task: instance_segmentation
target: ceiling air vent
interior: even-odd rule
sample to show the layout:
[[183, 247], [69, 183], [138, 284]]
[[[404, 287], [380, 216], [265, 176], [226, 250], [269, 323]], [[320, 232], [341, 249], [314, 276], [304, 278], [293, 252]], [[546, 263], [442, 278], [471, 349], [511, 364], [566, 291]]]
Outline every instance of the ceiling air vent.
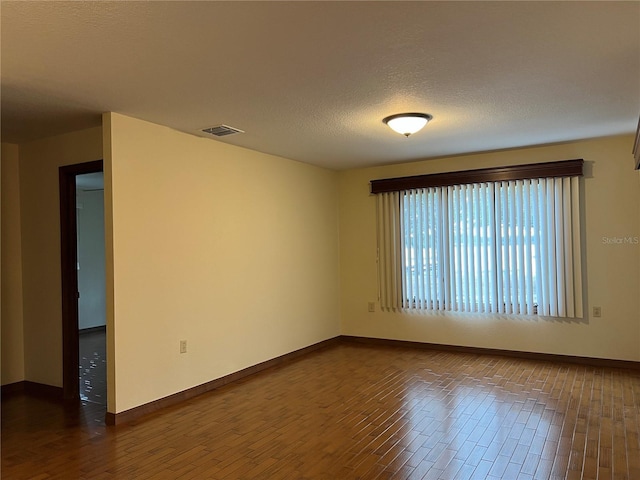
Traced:
[[219, 125], [203, 129], [202, 132], [212, 135], [220, 137], [230, 135], [241, 133], [245, 133], [244, 131], [236, 128], [225, 125]]

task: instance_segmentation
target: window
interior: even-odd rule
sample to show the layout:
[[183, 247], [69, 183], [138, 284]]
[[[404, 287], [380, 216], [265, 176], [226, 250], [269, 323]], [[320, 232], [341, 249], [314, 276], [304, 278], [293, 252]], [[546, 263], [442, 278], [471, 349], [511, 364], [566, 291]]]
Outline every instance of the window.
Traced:
[[582, 160], [570, 161], [373, 181], [372, 192], [378, 194], [378, 232], [380, 292], [381, 307], [387, 309], [409, 309], [554, 316], [561, 317], [582, 317], [582, 290], [579, 199], [579, 177], [582, 173]]

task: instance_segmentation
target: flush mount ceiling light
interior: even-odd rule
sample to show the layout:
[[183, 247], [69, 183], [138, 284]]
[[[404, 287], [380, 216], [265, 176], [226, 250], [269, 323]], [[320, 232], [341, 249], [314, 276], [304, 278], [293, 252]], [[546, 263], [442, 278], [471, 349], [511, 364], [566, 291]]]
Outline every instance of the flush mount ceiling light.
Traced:
[[383, 119], [383, 123], [387, 124], [390, 128], [399, 133], [408, 137], [422, 129], [433, 117], [429, 114], [417, 113], [402, 113], [389, 116]]

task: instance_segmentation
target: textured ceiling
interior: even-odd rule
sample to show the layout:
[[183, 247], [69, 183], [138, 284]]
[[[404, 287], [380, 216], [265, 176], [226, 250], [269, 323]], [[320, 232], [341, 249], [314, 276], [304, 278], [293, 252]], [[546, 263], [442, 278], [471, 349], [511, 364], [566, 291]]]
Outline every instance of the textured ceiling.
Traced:
[[[217, 140], [318, 165], [339, 169], [555, 142], [635, 131], [640, 111], [640, 2], [117, 2], [1, 2], [1, 87], [2, 141], [21, 142], [100, 124], [100, 113], [109, 110], [195, 134], [202, 128], [222, 123], [242, 129], [247, 133]], [[429, 112], [435, 119], [422, 131], [407, 139], [393, 132], [381, 122], [384, 116], [405, 111]]]

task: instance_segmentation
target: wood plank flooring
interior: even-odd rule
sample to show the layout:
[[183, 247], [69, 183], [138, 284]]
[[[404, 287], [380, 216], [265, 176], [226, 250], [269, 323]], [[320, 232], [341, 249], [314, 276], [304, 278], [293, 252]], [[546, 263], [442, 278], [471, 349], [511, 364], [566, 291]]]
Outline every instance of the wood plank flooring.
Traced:
[[467, 354], [365, 345], [342, 344], [304, 356], [293, 363], [264, 372], [120, 427], [106, 427], [102, 422], [103, 411], [93, 404], [77, 409], [23, 396], [8, 397], [2, 401], [2, 478], [11, 479], [375, 479], [623, 479], [640, 480], [640, 372]]
[[106, 370], [106, 333], [105, 329], [90, 329], [83, 331], [81, 330], [79, 336], [79, 353], [80, 381], [79, 388], [80, 398], [83, 403], [90, 402], [106, 406], [107, 401]]

